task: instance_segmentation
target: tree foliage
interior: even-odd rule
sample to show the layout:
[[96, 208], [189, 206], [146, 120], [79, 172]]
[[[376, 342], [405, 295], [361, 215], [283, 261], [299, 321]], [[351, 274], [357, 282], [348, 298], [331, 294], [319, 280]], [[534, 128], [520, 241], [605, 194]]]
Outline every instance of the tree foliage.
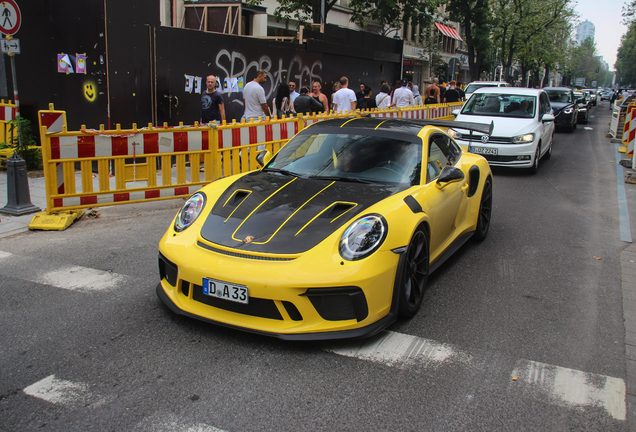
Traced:
[[438, 17], [437, 9], [443, 0], [388, 0], [382, 1], [358, 0], [350, 0], [349, 5], [353, 12], [351, 21], [363, 27], [371, 23], [373, 23], [385, 29], [392, 28], [400, 28], [409, 24], [413, 26], [419, 25], [423, 28], [432, 24]]
[[590, 85], [591, 82], [595, 81], [599, 82], [600, 73], [601, 73], [599, 60], [596, 56], [596, 46], [592, 38], [587, 38], [581, 45], [572, 49], [569, 65], [573, 78], [585, 78], [586, 85]]
[[627, 33], [622, 37], [617, 56], [617, 60], [615, 65], [617, 76], [617, 84], [626, 85], [636, 83], [636, 21], [632, 20], [629, 26]]
[[468, 58], [471, 80], [475, 80], [479, 78], [481, 71], [485, 69], [492, 52], [491, 28], [493, 17], [491, 8], [488, 0], [449, 0], [445, 6], [451, 20], [461, 23], [464, 27], [466, 45], [468, 53]]
[[[274, 14], [277, 21], [283, 21], [287, 23], [291, 20], [297, 20], [298, 26], [310, 23], [321, 24], [321, 0], [277, 0], [279, 6], [275, 9]], [[325, 6], [325, 22], [328, 13], [339, 0], [324, 0]], [[261, 5], [263, 0], [247, 0], [247, 5]]]

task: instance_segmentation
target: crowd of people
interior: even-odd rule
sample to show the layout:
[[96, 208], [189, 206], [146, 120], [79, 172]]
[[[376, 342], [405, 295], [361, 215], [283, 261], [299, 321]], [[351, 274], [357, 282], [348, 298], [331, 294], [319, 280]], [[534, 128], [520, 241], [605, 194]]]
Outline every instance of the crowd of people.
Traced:
[[[385, 80], [380, 83], [378, 94], [374, 96], [372, 87], [360, 82], [358, 92], [350, 88], [348, 78], [344, 76], [334, 83], [330, 100], [321, 90], [323, 85], [318, 81], [314, 81], [310, 89], [304, 85], [297, 92], [295, 80], [279, 84], [270, 107], [267, 102], [263, 85], [267, 78], [265, 70], [258, 70], [255, 78], [244, 86], [243, 92], [244, 112], [242, 119], [290, 116], [300, 113], [304, 114], [329, 113], [344, 113], [357, 110], [368, 110], [378, 108], [404, 107], [464, 101], [465, 95], [460, 83], [453, 80], [446, 85], [439, 78], [434, 78], [432, 83], [425, 88], [424, 95], [420, 94], [419, 87], [406, 79], [397, 80], [392, 87]], [[206, 90], [201, 97], [201, 123], [226, 121], [222, 95], [217, 90], [217, 79], [213, 74], [206, 78]]]

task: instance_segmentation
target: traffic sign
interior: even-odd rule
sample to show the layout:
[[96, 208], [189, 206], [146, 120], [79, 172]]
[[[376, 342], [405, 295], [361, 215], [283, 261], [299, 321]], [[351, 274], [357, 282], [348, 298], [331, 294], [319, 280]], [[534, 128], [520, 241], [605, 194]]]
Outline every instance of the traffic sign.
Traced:
[[15, 0], [5, 0], [0, 2], [0, 33], [7, 35], [14, 35], [19, 29], [21, 25], [21, 17], [20, 10]]
[[9, 53], [20, 54], [20, 46], [19, 39], [1, 39], [0, 42], [1, 40], [0, 46], [2, 53]]

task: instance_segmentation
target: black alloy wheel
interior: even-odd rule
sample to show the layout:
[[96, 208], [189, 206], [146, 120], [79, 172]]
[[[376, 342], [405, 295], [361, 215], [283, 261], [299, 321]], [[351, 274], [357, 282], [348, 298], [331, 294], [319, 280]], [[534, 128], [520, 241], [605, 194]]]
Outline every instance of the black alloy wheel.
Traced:
[[481, 197], [478, 219], [476, 229], [473, 238], [477, 241], [483, 241], [486, 237], [488, 233], [490, 225], [492, 210], [492, 180], [490, 176], [485, 181]]
[[409, 318], [415, 315], [419, 309], [423, 299], [428, 278], [429, 260], [429, 243], [427, 234], [421, 227], [414, 234], [405, 253], [405, 260], [402, 272], [399, 300], [398, 314], [400, 318]]

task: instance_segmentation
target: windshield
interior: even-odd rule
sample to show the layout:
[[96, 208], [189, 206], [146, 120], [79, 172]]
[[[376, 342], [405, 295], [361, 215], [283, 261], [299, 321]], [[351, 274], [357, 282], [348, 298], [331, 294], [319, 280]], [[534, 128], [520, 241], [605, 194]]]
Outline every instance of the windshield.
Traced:
[[536, 105], [536, 96], [526, 95], [518, 95], [487, 93], [473, 94], [462, 110], [462, 114], [476, 115], [493, 117], [531, 118], [533, 119]]
[[310, 134], [299, 134], [283, 147], [271, 162], [265, 167], [264, 171], [277, 171], [285, 174], [303, 177], [388, 184], [406, 184], [415, 185], [420, 183], [421, 172], [422, 142], [411, 142], [379, 136], [348, 134], [318, 133]]
[[572, 98], [571, 94], [573, 94], [569, 91], [563, 90], [548, 90], [547, 92], [549, 96], [550, 101], [553, 102], [562, 102], [573, 103]]

